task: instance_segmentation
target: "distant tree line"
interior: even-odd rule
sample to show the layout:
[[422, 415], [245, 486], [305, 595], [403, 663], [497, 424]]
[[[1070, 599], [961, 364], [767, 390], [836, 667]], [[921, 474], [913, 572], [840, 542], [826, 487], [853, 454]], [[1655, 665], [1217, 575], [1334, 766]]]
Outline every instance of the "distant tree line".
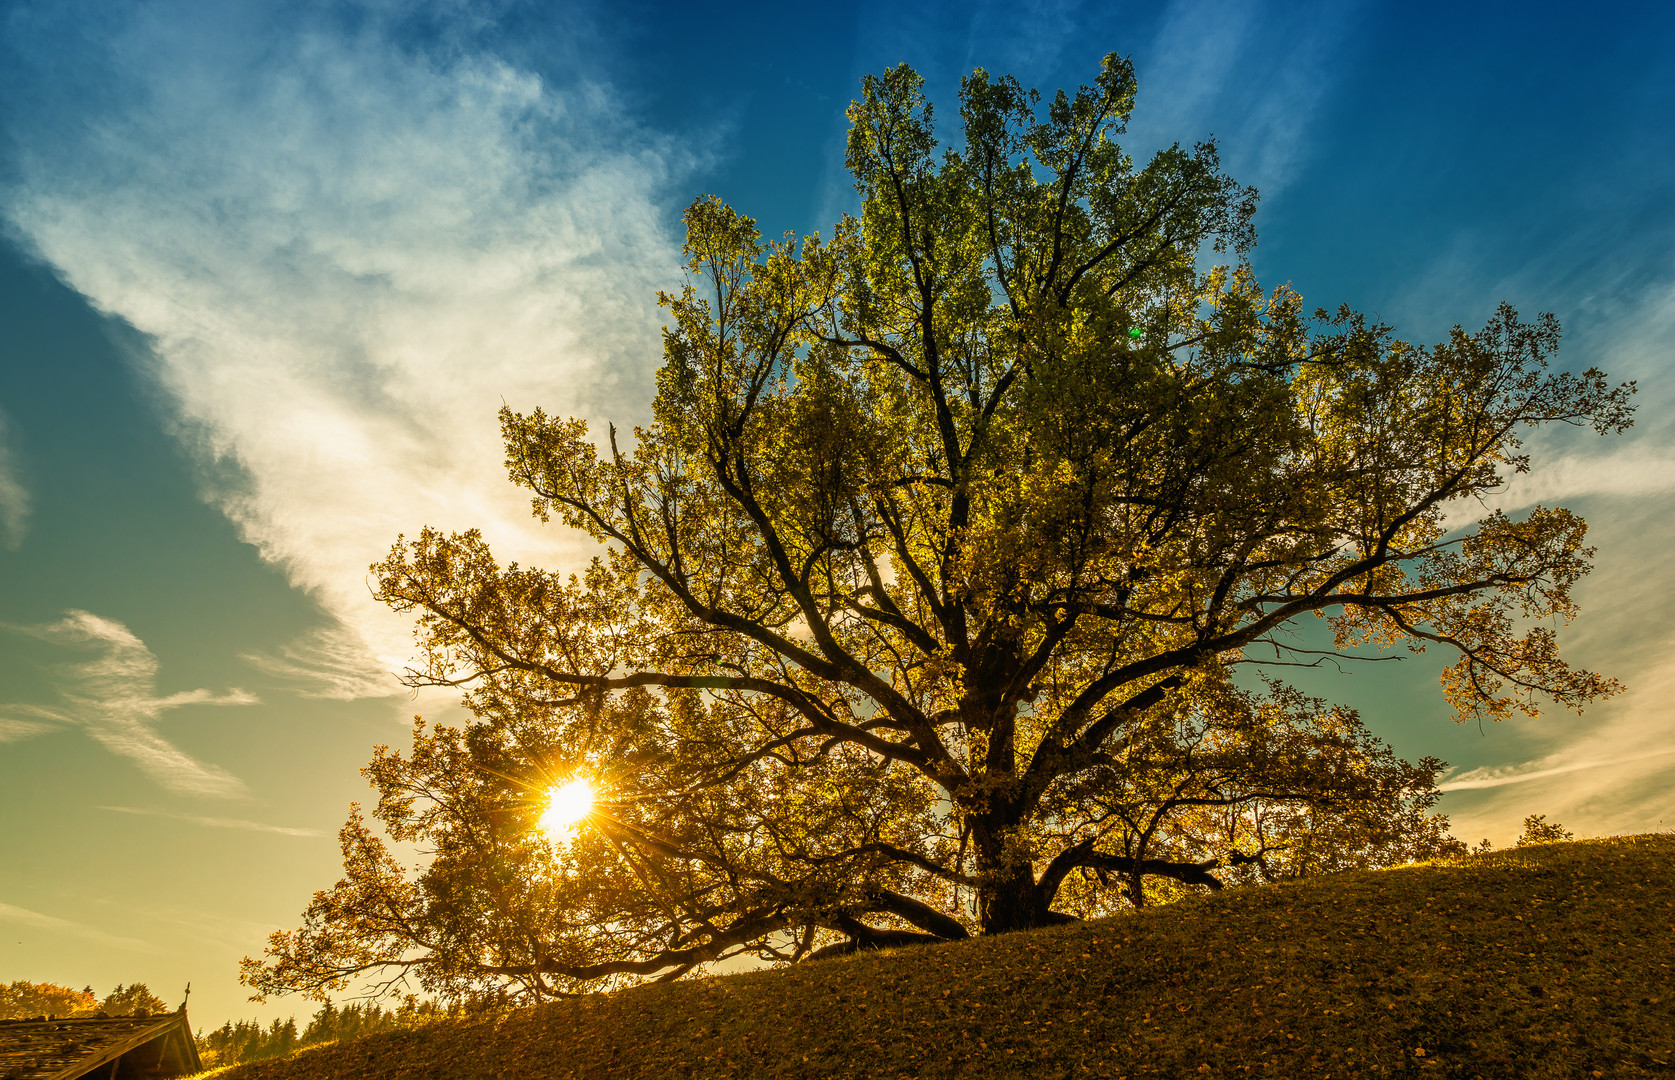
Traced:
[[[206, 1069], [284, 1056], [304, 1046], [351, 1039], [388, 1030], [408, 1028], [450, 1013], [447, 1009], [411, 995], [386, 1008], [374, 1002], [355, 1002], [341, 1007], [329, 1002], [316, 1011], [299, 1032], [295, 1017], [263, 1023], [257, 1020], [228, 1021], [219, 1028], [195, 1034], [198, 1051]], [[142, 1010], [154, 1014], [170, 1013], [171, 1007], [142, 983], [119, 985], [101, 999], [90, 985], [81, 989], [50, 983], [19, 980], [0, 986], [0, 1021], [45, 1016], [58, 1018], [131, 1015]], [[458, 1010], [474, 1014], [485, 1012], [504, 1004], [504, 1000], [491, 994], [465, 1002]]]
[[67, 1017], [96, 1015], [101, 1012], [111, 1016], [132, 1014], [140, 1009], [156, 1014], [170, 1011], [169, 1006], [143, 983], [128, 985], [119, 984], [101, 1000], [89, 985], [79, 990], [67, 986], [18, 980], [7, 984], [0, 984], [0, 1019], [20, 1019], [38, 1016]]
[[228, 1022], [218, 1029], [197, 1034], [195, 1038], [199, 1055], [207, 1069], [284, 1056], [305, 1046], [351, 1039], [384, 1031], [412, 1027], [448, 1013], [438, 1005], [409, 996], [396, 1006], [385, 1008], [374, 1002], [357, 1002], [340, 1007], [328, 1001], [315, 1013], [300, 1033], [294, 1017], [271, 1021], [266, 1027], [258, 1020]]

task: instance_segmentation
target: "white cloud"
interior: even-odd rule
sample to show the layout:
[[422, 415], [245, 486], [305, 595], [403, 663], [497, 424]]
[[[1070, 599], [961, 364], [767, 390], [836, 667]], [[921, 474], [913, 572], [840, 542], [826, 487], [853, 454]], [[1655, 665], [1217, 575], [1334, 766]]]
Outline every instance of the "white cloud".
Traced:
[[1504, 490], [1482, 501], [1464, 500], [1450, 504], [1444, 525], [1451, 530], [1468, 526], [1495, 509], [1511, 513], [1537, 505], [1562, 506], [1578, 499], [1601, 497], [1637, 498], [1675, 493], [1675, 449], [1642, 442], [1586, 454], [1575, 452], [1548, 457], [1538, 455], [1531, 472], [1512, 476]]
[[[1675, 386], [1665, 375], [1675, 358], [1675, 282], [1663, 276], [1607, 299], [1586, 296], [1576, 311], [1566, 314], [1567, 339], [1552, 362], [1554, 369], [1578, 372], [1594, 366], [1605, 370], [1611, 382], [1636, 381], [1634, 426], [1628, 432], [1600, 437], [1589, 428], [1554, 425], [1525, 433], [1532, 471], [1510, 476], [1506, 489], [1482, 502], [1452, 503], [1446, 522], [1449, 529], [1467, 526], [1495, 508], [1510, 513], [1536, 505], [1563, 506], [1580, 499], [1609, 498], [1611, 514], [1620, 516], [1628, 505], [1675, 492], [1675, 426], [1670, 405], [1675, 398]], [[1449, 275], [1421, 275], [1424, 282], [1398, 303], [1417, 322], [1425, 321], [1420, 313], [1426, 304], [1447, 310], [1441, 294], [1457, 297], [1488, 279], [1477, 264], [1462, 263]], [[1660, 551], [1667, 525], [1652, 523], [1653, 531], [1623, 538], [1630, 543], [1612, 556], [1645, 562], [1644, 543]], [[1494, 283], [1476, 298], [1483, 312], [1491, 311], [1493, 289], [1514, 295], [1534, 291], [1528, 282], [1516, 278]], [[1580, 257], [1572, 250], [1562, 254], [1574, 261]], [[1644, 588], [1637, 574], [1633, 589]]]
[[[9, 442], [9, 421], [4, 411], [0, 411], [0, 546], [16, 551], [21, 545], [26, 532], [32, 508], [30, 492], [23, 482]], [[0, 732], [0, 741], [5, 741], [4, 735]]]
[[1230, 0], [1174, 0], [1165, 12], [1155, 39], [1136, 58], [1140, 94], [1132, 127], [1135, 146], [1189, 143], [1213, 134], [1218, 135], [1226, 168], [1241, 183], [1256, 185], [1267, 197], [1286, 187], [1309, 158], [1308, 130], [1342, 56], [1341, 45], [1353, 22], [1354, 4], [1258, 5]]
[[1598, 760], [1577, 760], [1573, 752], [1568, 750], [1533, 761], [1514, 764], [1476, 768], [1452, 774], [1437, 786], [1443, 792], [1495, 788], [1579, 772], [1601, 769], [1619, 770], [1613, 782], [1619, 777], [1622, 767], [1675, 753], [1675, 749], [1649, 750], [1630, 757], [1621, 757]]
[[1260, 14], [1254, 6], [1222, 0], [1176, 0], [1169, 4], [1144, 66], [1154, 84], [1148, 88], [1153, 96], [1151, 109], [1165, 114], [1170, 122], [1164, 126], [1164, 116], [1153, 115], [1147, 123], [1175, 128], [1198, 127], [1239, 72], [1239, 62], [1251, 39], [1251, 29]]
[[[1453, 774], [1444, 783], [1457, 835], [1511, 841], [1525, 816], [1541, 812], [1586, 836], [1634, 833], [1675, 824], [1675, 672], [1675, 628], [1666, 599], [1675, 588], [1675, 549], [1668, 543], [1675, 518], [1675, 427], [1669, 418], [1671, 341], [1675, 326], [1675, 287], [1666, 275], [1582, 299], [1564, 316], [1568, 337], [1554, 366], [1574, 371], [1597, 365], [1616, 379], [1641, 379], [1636, 425], [1627, 435], [1599, 438], [1588, 429], [1559, 428], [1531, 435], [1532, 472], [1513, 477], [1505, 490], [1484, 504], [1458, 503], [1450, 507], [1449, 527], [1464, 527], [1495, 507], [1514, 514], [1535, 504], [1571, 507], [1587, 518], [1596, 569], [1575, 589], [1583, 613], [1573, 625], [1561, 629], [1561, 645], [1568, 661], [1620, 679], [1627, 691], [1576, 716], [1551, 705], [1538, 719], [1515, 717], [1505, 722], [1514, 743], [1530, 748], [1511, 760]], [[1442, 310], [1472, 302], [1488, 310], [1495, 294], [1528, 296], [1554, 275], [1530, 271], [1498, 282], [1483, 272], [1480, 262], [1462, 258], [1452, 271], [1402, 301], [1407, 321], [1420, 321], [1426, 303]], [[1562, 263], [1579, 262], [1579, 240], [1545, 258]]]
[[1515, 717], [1504, 722], [1515, 742], [1535, 749], [1516, 760], [1486, 765], [1448, 775], [1441, 786], [1452, 794], [1444, 805], [1457, 825], [1456, 835], [1511, 840], [1524, 816], [1540, 812], [1586, 836], [1639, 833], [1675, 824], [1675, 668], [1668, 663], [1675, 640], [1663, 600], [1675, 586], [1675, 556], [1663, 541], [1675, 499], [1664, 495], [1629, 513], [1596, 516], [1593, 539], [1600, 544], [1601, 570], [1582, 587], [1583, 616], [1560, 639], [1566, 656], [1577, 664], [1622, 679], [1624, 694], [1595, 704], [1580, 716], [1552, 707], [1536, 718]]
[[104, 945], [133, 951], [156, 952], [156, 948], [142, 941], [110, 934], [87, 925], [0, 902], [0, 919], [10, 922], [52, 932], [80, 937]]
[[162, 696], [156, 695], [157, 658], [123, 623], [73, 609], [57, 624], [12, 629], [71, 648], [95, 651], [91, 658], [64, 666], [60, 673], [60, 706], [0, 705], [0, 739], [24, 737], [57, 725], [77, 727], [112, 752], [130, 758], [149, 776], [170, 791], [199, 796], [233, 797], [245, 794], [244, 783], [221, 768], [198, 760], [171, 744], [155, 728], [165, 712], [187, 705], [240, 705], [256, 703], [255, 697], [236, 689], [222, 695], [203, 689]]
[[260, 671], [291, 684], [302, 697], [329, 700], [348, 700], [392, 696], [406, 692], [393, 673], [382, 670], [377, 659], [370, 654], [359, 635], [338, 624], [309, 633], [271, 653], [245, 653], [241, 658]]
[[[0, 744], [26, 739], [55, 729], [58, 725], [52, 722], [40, 719], [26, 719], [14, 712], [13, 714], [0, 713]], [[0, 706], [13, 710], [23, 710], [23, 706]]]
[[[72, 127], [41, 118], [41, 130], [24, 130], [19, 178], [4, 202], [9, 222], [79, 293], [152, 337], [155, 376], [178, 405], [182, 431], [205, 461], [243, 478], [211, 493], [248, 539], [366, 643], [368, 678], [406, 666], [412, 624], [369, 599], [366, 567], [418, 526], [481, 527], [503, 556], [553, 563], [578, 541], [531, 522], [527, 496], [507, 484], [495, 412], [501, 405], [637, 418], [661, 353], [654, 291], [675, 281], [679, 256], [657, 199], [675, 155], [622, 120], [603, 89], [581, 85], [560, 89], [489, 54], [459, 47], [433, 57], [396, 43], [372, 11], [358, 35], [273, 26], [256, 42], [247, 27], [206, 42], [190, 21], [153, 14], [116, 20], [102, 46], [111, 72], [82, 75], [107, 81]], [[351, 684], [328, 670], [340, 693]]]
[[[1063, 69], [1067, 54], [1082, 53], [1091, 38], [1110, 42], [1104, 48], [1134, 56], [1140, 93], [1125, 145], [1143, 166], [1153, 152], [1177, 141], [1187, 145], [1217, 135], [1225, 166], [1233, 177], [1272, 196], [1289, 184], [1310, 158], [1310, 128], [1341, 66], [1360, 3], [1253, 3], [1248, 0], [1173, 0], [1164, 7], [1150, 42], [1136, 37], [1134, 14], [1071, 0], [1030, 0], [1026, 3], [964, 0], [958, 3], [867, 4], [856, 17], [864, 29], [857, 46], [860, 63], [873, 72], [909, 58], [938, 102], [942, 137], [958, 144], [954, 87], [974, 66], [1016, 77], [1050, 97], [1062, 84], [1067, 91], [1092, 82], [1097, 67]], [[835, 162], [825, 179], [822, 221], [850, 207], [852, 179]], [[842, 161], [842, 139], [834, 144], [834, 162]]]
[[249, 820], [195, 815], [163, 810], [115, 806], [100, 806], [101, 810], [133, 815], [162, 817], [210, 827], [269, 833], [297, 837], [319, 837], [325, 835], [321, 830], [306, 828], [278, 826]]
[[1675, 799], [1670, 789], [1671, 755], [1668, 740], [1675, 728], [1668, 713], [1637, 717], [1621, 708], [1611, 722], [1583, 733], [1572, 731], [1569, 738], [1556, 741], [1560, 748], [1535, 760], [1465, 771], [1447, 778], [1440, 786], [1449, 795], [1442, 808], [1450, 814], [1455, 835], [1465, 839], [1486, 836], [1503, 844], [1518, 837], [1524, 817], [1539, 813], [1583, 836], [1630, 835], [1675, 826]]
[[1508, 510], [1542, 503], [1551, 505], [1565, 499], [1595, 496], [1646, 496], [1675, 491], [1675, 448], [1635, 445], [1590, 457], [1564, 456], [1542, 464], [1541, 468], [1514, 478], [1499, 503]]

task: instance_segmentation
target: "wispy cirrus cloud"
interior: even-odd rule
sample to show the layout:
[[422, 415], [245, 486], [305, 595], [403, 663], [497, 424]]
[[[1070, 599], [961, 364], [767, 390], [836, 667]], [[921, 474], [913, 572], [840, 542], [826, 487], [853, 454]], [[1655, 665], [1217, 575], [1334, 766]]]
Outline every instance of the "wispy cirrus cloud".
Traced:
[[[858, 59], [871, 71], [908, 59], [926, 80], [934, 97], [948, 95], [974, 66], [1016, 77], [1047, 95], [1093, 81], [1095, 66], [1079, 66], [1110, 50], [1134, 58], [1140, 94], [1126, 143], [1145, 155], [1178, 140], [1187, 145], [1215, 134], [1232, 175], [1272, 195], [1287, 185], [1312, 154], [1311, 125], [1341, 71], [1344, 44], [1354, 31], [1363, 4], [1314, 2], [1281, 4], [1232, 0], [1172, 0], [1162, 5], [1149, 37], [1140, 33], [1149, 13], [1064, 0], [1006, 3], [989, 0], [941, 2], [912, 5], [876, 3], [862, 8]], [[829, 175], [828, 208], [836, 208], [850, 185], [845, 173]], [[939, 100], [944, 125], [953, 123], [955, 101]], [[953, 127], [944, 126], [943, 137], [957, 139]], [[1068, 58], [1075, 56], [1078, 67], [1065, 69]]]
[[207, 827], [257, 832], [296, 837], [318, 837], [326, 835], [319, 829], [279, 826], [250, 820], [187, 814], [167, 810], [116, 806], [99, 806], [100, 810], [131, 815], [158, 817], [182, 821]]
[[1638, 764], [1647, 760], [1675, 754], [1675, 747], [1661, 750], [1651, 749], [1626, 757], [1609, 757], [1578, 760], [1573, 752], [1566, 751], [1528, 762], [1475, 768], [1451, 774], [1438, 785], [1439, 790], [1446, 792], [1495, 788], [1599, 769], [1619, 770], [1624, 766]]
[[300, 697], [343, 701], [399, 695], [406, 691], [393, 674], [385, 670], [357, 633], [339, 624], [313, 631], [271, 652], [241, 654], [241, 659], [258, 670], [289, 685]]
[[34, 719], [21, 715], [10, 715], [3, 710], [19, 706], [0, 706], [0, 744], [21, 740], [53, 730], [60, 725], [46, 720]]
[[1613, 448], [1591, 456], [1570, 455], [1558, 457], [1545, 463], [1539, 470], [1513, 478], [1500, 504], [1507, 508], [1521, 508], [1539, 503], [1550, 504], [1581, 497], [1610, 496], [1640, 497], [1675, 492], [1675, 447], [1640, 444]]
[[254, 704], [255, 698], [237, 688], [221, 694], [205, 689], [158, 696], [155, 685], [159, 667], [156, 656], [123, 623], [74, 609], [57, 623], [9, 629], [91, 655], [82, 660], [64, 665], [56, 672], [60, 701], [52, 705], [16, 704], [0, 705], [0, 741], [27, 737], [62, 725], [80, 729], [111, 752], [127, 757], [151, 778], [170, 791], [197, 796], [232, 797], [246, 794], [243, 782], [220, 767], [200, 761], [173, 745], [157, 729], [166, 712], [190, 705], [224, 706]]
[[1154, 39], [1136, 55], [1141, 97], [1133, 128], [1136, 145], [1188, 142], [1215, 133], [1220, 139], [1223, 156], [1233, 176], [1271, 196], [1286, 186], [1310, 158], [1310, 124], [1340, 71], [1341, 45], [1353, 26], [1358, 4], [1255, 4], [1223, 0], [1174, 0], [1167, 6]]
[[157, 952], [156, 947], [139, 940], [112, 934], [81, 923], [0, 902], [0, 920], [58, 934], [64, 934], [89, 940], [101, 945], [132, 951], [147, 952]]
[[1665, 620], [1662, 600], [1675, 585], [1675, 555], [1647, 551], [1646, 533], [1661, 526], [1675, 506], [1675, 496], [1648, 499], [1641, 514], [1597, 515], [1594, 534], [1607, 558], [1593, 580], [1582, 585], [1583, 617], [1560, 638], [1567, 657], [1577, 664], [1619, 678], [1627, 689], [1620, 696], [1592, 705], [1581, 716], [1553, 707], [1534, 718], [1516, 716], [1504, 722], [1514, 743], [1527, 748], [1525, 752], [1451, 773], [1440, 785], [1449, 795], [1444, 805], [1458, 826], [1456, 835], [1516, 837], [1522, 818], [1539, 812], [1588, 836], [1636, 833], [1675, 824], [1675, 669], [1667, 663], [1675, 638]]
[[[10, 421], [4, 411], [0, 409], [0, 546], [15, 551], [20, 547], [26, 533], [32, 509], [32, 500], [29, 490], [23, 481], [11, 442]], [[0, 741], [5, 741], [4, 730], [0, 728]]]
[[[154, 350], [143, 366], [177, 405], [180, 432], [205, 463], [210, 495], [258, 549], [345, 625], [365, 660], [360, 681], [328, 665], [320, 676], [334, 694], [383, 692], [379, 674], [404, 667], [411, 624], [369, 599], [366, 570], [400, 534], [422, 526], [481, 527], [504, 554], [550, 559], [574, 541], [532, 526], [527, 497], [507, 484], [495, 414], [500, 406], [637, 417], [661, 352], [654, 292], [678, 280], [678, 253], [661, 193], [687, 156], [619, 114], [609, 89], [578, 77], [563, 85], [509, 62], [462, 30], [428, 50], [415, 46], [385, 5], [356, 7], [351, 29], [326, 7], [300, 12], [170, 2], [99, 9], [82, 20], [75, 5], [27, 5], [12, 25], [14, 60], [31, 64], [31, 36], [79, 35], [73, 64], [28, 75], [45, 106], [17, 121], [18, 164], [2, 210], [13, 231], [94, 305], [148, 334]], [[474, 25], [457, 10], [449, 25]]]
[[[923, 76], [936, 105], [941, 137], [958, 144], [956, 87], [976, 67], [1014, 76], [1046, 96], [1094, 81], [1099, 56], [1112, 51], [1134, 59], [1138, 84], [1137, 104], [1123, 144], [1142, 166], [1153, 153], [1178, 141], [1187, 146], [1215, 135], [1230, 176], [1270, 197], [1287, 187], [1310, 161], [1315, 150], [1314, 127], [1321, 106], [1343, 74], [1341, 61], [1364, 4], [1344, 2], [1271, 3], [1234, 0], [1167, 0], [1153, 21], [1147, 4], [1138, 8], [1061, 0], [1004, 3], [993, 0], [945, 0], [909, 5], [873, 1], [859, 8], [856, 58], [863, 70], [877, 71], [906, 60]], [[834, 119], [831, 163], [822, 179], [817, 222], [827, 222], [854, 205], [853, 181], [843, 166], [842, 119]]]
[[1675, 493], [1675, 447], [1665, 446], [1648, 440], [1626, 445], [1592, 447], [1543, 457], [1529, 473], [1511, 475], [1502, 491], [1480, 501], [1462, 501], [1451, 504], [1444, 523], [1450, 529], [1466, 527], [1496, 509], [1510, 514], [1536, 505], [1559, 506], [1579, 500], [1600, 498], [1635, 499]]
[[[1664, 375], [1675, 356], [1675, 288], [1665, 273], [1648, 273], [1633, 287], [1623, 284], [1578, 298], [1573, 310], [1559, 310], [1568, 334], [1554, 367], [1574, 371], [1599, 366], [1614, 379], [1639, 379], [1635, 428], [1623, 435], [1600, 438], [1587, 429], [1538, 432], [1530, 443], [1531, 472], [1510, 477], [1506, 488], [1483, 504], [1463, 503], [1451, 507], [1450, 526], [1463, 527], [1494, 508], [1515, 515], [1537, 504], [1572, 508], [1587, 519], [1595, 569], [1576, 588], [1582, 616], [1560, 636], [1567, 660], [1620, 679], [1627, 691], [1576, 716], [1554, 707], [1535, 720], [1517, 717], [1505, 722], [1539, 752], [1451, 775], [1444, 784], [1466, 806], [1456, 818], [1467, 831], [1516, 835], [1519, 821], [1529, 813], [1545, 813], [1589, 835], [1642, 831], [1660, 822], [1675, 823], [1675, 670], [1669, 663], [1675, 633], [1664, 598], [1675, 588], [1675, 554], [1667, 540], [1675, 503], [1675, 425], [1670, 418], [1671, 387]], [[1556, 275], [1537, 268], [1500, 279], [1486, 273], [1445, 279], [1489, 309], [1496, 294], [1537, 297]], [[1531, 256], [1542, 264], [1580, 262], [1594, 239], [1576, 236], [1560, 249]], [[1411, 296], [1401, 304], [1414, 319], [1424, 305]]]

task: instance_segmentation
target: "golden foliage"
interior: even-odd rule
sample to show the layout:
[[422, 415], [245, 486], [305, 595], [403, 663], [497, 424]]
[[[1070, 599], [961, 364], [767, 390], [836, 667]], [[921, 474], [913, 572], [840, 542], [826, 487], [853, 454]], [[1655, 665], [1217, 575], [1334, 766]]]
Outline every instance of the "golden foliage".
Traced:
[[99, 1001], [90, 986], [81, 990], [49, 983], [31, 983], [24, 980], [17, 980], [7, 984], [0, 984], [0, 1019], [20, 1019], [38, 1016], [65, 1017], [79, 1015], [90, 1015], [98, 1011]]
[[[764, 242], [751, 220], [706, 197], [686, 211], [687, 286], [661, 299], [670, 316], [650, 425], [595, 442], [583, 421], [502, 410], [508, 469], [540, 516], [589, 533], [605, 550], [580, 576], [498, 563], [479, 534], [424, 531], [373, 568], [381, 600], [416, 615], [423, 657], [411, 683], [461, 687], [476, 720], [465, 729], [416, 727], [411, 757], [383, 750], [368, 770], [390, 838], [435, 852], [411, 879], [357, 815], [343, 832], [347, 876], [245, 972], [259, 991], [324, 991], [371, 970], [408, 971], [446, 995], [509, 979], [537, 996], [604, 981], [671, 975], [741, 952], [772, 960], [1035, 926], [1238, 882], [1386, 864], [1457, 847], [1431, 809], [1440, 761], [1400, 762], [1347, 710], [1302, 697], [1277, 679], [1287, 666], [1320, 662], [1293, 631], [1309, 615], [1329, 620], [1335, 653], [1395, 646], [1453, 652], [1442, 689], [1462, 719], [1497, 719], [1546, 699], [1575, 709], [1617, 687], [1562, 660], [1553, 628], [1577, 614], [1571, 588], [1589, 567], [1582, 520], [1559, 507], [1451, 524], [1527, 467], [1520, 438], [1542, 423], [1622, 429], [1632, 387], [1548, 370], [1559, 326], [1501, 307], [1482, 330], [1419, 347], [1349, 310], [1308, 314], [1294, 292], [1261, 289], [1247, 262], [1255, 195], [1222, 174], [1214, 144], [1168, 148], [1139, 169], [1118, 144], [1134, 101], [1132, 66], [1111, 56], [1092, 85], [1050, 100], [978, 70], [962, 86], [963, 145], [939, 145], [918, 76], [904, 66], [864, 80], [847, 147], [863, 206], [830, 235]], [[570, 850], [556, 854], [532, 828], [539, 793], [576, 771], [593, 778], [601, 801]], [[1231, 254], [1233, 263], [1199, 270], [1202, 250]]]

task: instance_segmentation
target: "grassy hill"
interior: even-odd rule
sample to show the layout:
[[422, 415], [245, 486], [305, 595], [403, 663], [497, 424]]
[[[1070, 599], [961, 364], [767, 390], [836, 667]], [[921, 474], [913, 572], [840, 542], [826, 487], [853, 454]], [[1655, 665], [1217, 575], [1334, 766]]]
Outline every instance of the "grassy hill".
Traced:
[[1520, 848], [1446, 865], [1424, 865], [1228, 892], [1116, 919], [599, 995], [482, 1020], [446, 1021], [226, 1070], [224, 1080], [751, 1077], [1575, 1077], [1675, 1075], [1675, 836], [1657, 835]]

